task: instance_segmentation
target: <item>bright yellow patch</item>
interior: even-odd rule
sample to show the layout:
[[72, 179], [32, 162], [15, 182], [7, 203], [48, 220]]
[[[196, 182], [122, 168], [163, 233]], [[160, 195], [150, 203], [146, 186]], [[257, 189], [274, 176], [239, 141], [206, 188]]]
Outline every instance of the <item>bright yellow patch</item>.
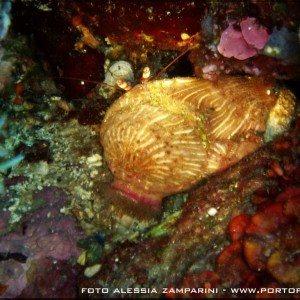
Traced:
[[154, 37], [152, 36], [147, 35], [143, 33], [141, 33], [141, 37], [146, 41], [149, 42], [153, 42], [154, 41]]
[[190, 38], [189, 34], [185, 33], [181, 33], [181, 39], [185, 41], [186, 40], [190, 39]]

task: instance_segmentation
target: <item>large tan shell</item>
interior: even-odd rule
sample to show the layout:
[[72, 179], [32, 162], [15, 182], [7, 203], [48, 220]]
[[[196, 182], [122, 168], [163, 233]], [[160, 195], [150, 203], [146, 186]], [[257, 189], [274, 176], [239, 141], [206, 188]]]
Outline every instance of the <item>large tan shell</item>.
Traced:
[[252, 152], [264, 142], [263, 137], [267, 140], [282, 132], [288, 127], [293, 115], [295, 102], [293, 94], [284, 88], [279, 89], [274, 86], [265, 84], [262, 79], [247, 77], [227, 77], [219, 79], [216, 83], [194, 78], [179, 78], [159, 80], [136, 86], [117, 100], [108, 111], [102, 124], [100, 134], [106, 160], [115, 179], [114, 186], [133, 199], [155, 206], [159, 206], [162, 198], [168, 195], [188, 189], [198, 180], [208, 175], [225, 168], [236, 162], [246, 155]]

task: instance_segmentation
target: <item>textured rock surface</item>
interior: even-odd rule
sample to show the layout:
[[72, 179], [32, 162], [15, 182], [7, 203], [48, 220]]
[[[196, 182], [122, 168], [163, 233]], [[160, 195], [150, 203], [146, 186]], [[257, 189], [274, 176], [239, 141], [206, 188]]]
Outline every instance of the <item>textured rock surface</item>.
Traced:
[[[109, 287], [111, 292], [111, 296], [117, 296], [112, 293], [114, 287], [120, 287], [127, 288], [139, 286], [160, 289], [164, 287], [176, 286], [185, 275], [189, 268], [193, 265], [198, 264], [199, 268], [206, 268], [214, 257], [219, 254], [228, 242], [226, 235], [227, 227], [232, 217], [243, 212], [251, 213], [256, 209], [251, 201], [253, 194], [259, 190], [270, 191], [278, 186], [284, 189], [286, 185], [300, 184], [294, 173], [290, 175], [291, 180], [286, 182], [281, 176], [270, 176], [270, 166], [274, 160], [280, 162], [286, 158], [290, 157], [290, 164], [299, 169], [299, 126], [290, 137], [283, 141], [273, 143], [259, 150], [228, 170], [216, 176], [209, 179], [208, 183], [192, 191], [189, 198], [183, 208], [182, 214], [174, 226], [171, 234], [155, 239], [146, 239], [137, 243], [129, 243], [120, 245], [113, 253], [101, 261], [102, 266], [101, 273], [90, 280], [84, 280], [80, 286], [91, 285]], [[209, 214], [210, 208], [214, 208], [218, 211], [214, 217]], [[151, 294], [152, 297], [160, 295]]]
[[80, 251], [76, 245], [76, 240], [82, 236], [73, 219], [69, 216], [65, 216], [61, 214], [60, 209], [65, 203], [63, 192], [58, 189], [52, 188], [54, 189], [49, 188], [35, 194], [35, 197], [47, 200], [46, 204], [36, 212], [34, 212], [22, 220], [22, 233], [10, 233], [2, 237], [0, 244], [1, 251], [5, 253], [16, 252], [21, 253], [27, 257], [34, 258], [51, 257], [60, 260], [67, 260], [71, 257], [79, 257]]
[[[20, 232], [11, 232], [1, 237], [0, 245], [1, 253], [0, 269], [1, 267], [0, 280], [1, 284], [6, 285], [7, 289], [3, 295], [5, 297], [14, 297], [19, 296], [24, 288], [29, 284], [32, 289], [30, 279], [28, 283], [28, 269], [32, 273], [31, 277], [34, 282], [41, 276], [48, 276], [48, 271], [32, 271], [32, 265], [34, 261], [36, 265], [43, 265], [43, 259], [49, 258], [54, 265], [55, 261], [68, 261], [77, 259], [81, 252], [77, 245], [77, 240], [83, 236], [76, 225], [73, 218], [61, 214], [60, 209], [65, 203], [66, 197], [63, 191], [56, 188], [47, 188], [34, 194], [39, 201], [44, 201], [44, 205], [37, 210], [31, 213], [23, 219], [20, 228]], [[54, 286], [61, 280], [53, 274], [52, 282]], [[71, 272], [72, 266], [65, 262], [65, 270]], [[46, 288], [41, 286], [41, 290], [34, 288], [37, 293]], [[60, 272], [58, 266], [55, 272]], [[45, 285], [50, 287], [47, 281]], [[38, 272], [42, 275], [37, 275]]]

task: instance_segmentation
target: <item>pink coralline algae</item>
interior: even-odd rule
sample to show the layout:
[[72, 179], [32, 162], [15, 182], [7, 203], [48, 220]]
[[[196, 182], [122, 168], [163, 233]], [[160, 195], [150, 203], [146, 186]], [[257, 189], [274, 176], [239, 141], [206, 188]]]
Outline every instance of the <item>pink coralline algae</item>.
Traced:
[[7, 211], [0, 211], [0, 235], [4, 233], [8, 228], [8, 226], [9, 212]]
[[[12, 232], [4, 235], [0, 241], [1, 256], [5, 258], [0, 263], [0, 283], [8, 288], [2, 296], [7, 297], [18, 297], [27, 284], [26, 274], [31, 267], [32, 263], [45, 259], [67, 262], [71, 258], [77, 258], [81, 252], [77, 245], [77, 240], [83, 237], [83, 233], [76, 227], [76, 224], [72, 217], [61, 214], [60, 210], [66, 202], [66, 196], [64, 192], [56, 188], [46, 188], [34, 194], [34, 198], [44, 201], [44, 205], [36, 211], [33, 212], [22, 220], [21, 232]], [[61, 280], [53, 278], [50, 280]], [[11, 271], [12, 266], [16, 266]]]
[[255, 18], [248, 18], [240, 22], [240, 25], [243, 37], [248, 44], [256, 48], [257, 49], [261, 49], [264, 47], [267, 42], [269, 38], [269, 36], [265, 27], [257, 23]]
[[49, 207], [39, 212], [33, 217], [31, 221], [25, 223], [25, 235], [17, 233], [12, 233], [4, 237], [0, 243], [0, 247], [3, 251], [8, 253], [14, 251], [22, 254], [28, 257], [36, 259], [44, 257], [52, 257], [59, 260], [67, 260], [72, 256], [77, 257], [80, 253], [76, 245], [76, 239], [73, 238], [77, 235], [74, 226], [74, 220], [70, 217], [61, 216], [61, 215], [57, 208]]
[[76, 266], [71, 267], [70, 262], [64, 261], [60, 261], [54, 260], [50, 258], [45, 258], [33, 261], [30, 268], [26, 273], [28, 285], [23, 289], [22, 293], [19, 297], [23, 299], [36, 298], [52, 298], [59, 299], [66, 298], [70, 299], [72, 298], [76, 298], [77, 275], [78, 271]]
[[5, 286], [5, 291], [2, 295], [1, 292], [1, 288], [0, 291], [0, 297], [13, 298], [21, 294], [22, 290], [26, 287], [27, 283], [26, 272], [29, 267], [27, 264], [23, 264], [13, 259], [10, 259], [5, 261], [1, 261], [0, 266], [0, 286]]
[[[23, 233], [11, 233], [3, 237], [0, 243], [1, 252], [9, 253], [13, 252], [21, 253], [27, 257], [35, 259], [46, 257], [51, 257], [60, 260], [67, 260], [71, 257], [77, 257], [80, 255], [80, 251], [76, 244], [77, 239], [83, 236], [78, 230], [74, 221], [71, 217], [62, 215], [60, 209], [64, 202], [62, 198], [60, 203], [47, 203], [38, 211], [30, 215], [23, 220]], [[65, 197], [60, 191], [50, 188], [42, 191], [38, 197], [42, 197], [50, 202], [47, 198], [51, 198], [55, 201], [60, 197]]]
[[240, 22], [240, 29], [237, 27], [236, 22], [230, 22], [226, 30], [222, 33], [221, 37], [220, 42], [217, 48], [220, 54], [228, 58], [233, 57], [239, 60], [244, 60], [251, 57], [255, 56], [257, 53], [257, 49], [262, 49], [268, 41], [269, 36], [265, 27], [257, 23], [255, 18], [247, 18]]

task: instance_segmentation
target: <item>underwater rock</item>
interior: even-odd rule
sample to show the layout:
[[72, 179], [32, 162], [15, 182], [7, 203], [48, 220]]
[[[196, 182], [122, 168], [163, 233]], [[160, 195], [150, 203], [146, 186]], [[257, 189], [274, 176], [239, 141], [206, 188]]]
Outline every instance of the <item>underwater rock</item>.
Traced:
[[[62, 57], [57, 61], [59, 72], [56, 73], [55, 79], [57, 83], [63, 87], [63, 92], [66, 97], [72, 99], [80, 98], [81, 97], [85, 97], [88, 93], [97, 83], [103, 79], [103, 73], [104, 55], [100, 53], [93, 49], [88, 49], [83, 53], [70, 53], [66, 52], [62, 53]], [[57, 58], [50, 58], [50, 61], [54, 62]]]
[[[152, 0], [148, 0], [141, 3], [137, 2], [125, 2], [121, 0], [112, 2], [100, 3], [96, 1], [94, 2], [84, 3], [80, 1], [74, 1], [73, 16], [80, 16], [87, 27], [92, 29], [92, 32], [104, 39], [109, 44], [115, 43], [130, 46], [132, 49], [143, 44], [148, 48], [157, 48], [167, 50], [181, 49], [186, 44], [182, 42], [181, 34], [186, 33], [191, 36], [199, 30], [201, 21], [205, 6], [205, 2], [190, 1], [169, 3], [165, 2], [158, 3]], [[65, 4], [68, 10], [70, 6]], [[91, 14], [94, 16], [92, 21]]]
[[279, 29], [275, 27], [273, 30], [267, 43], [263, 50], [264, 54], [268, 56], [277, 58], [283, 60], [285, 64], [300, 64], [300, 40], [299, 33], [289, 31], [285, 26]]
[[[25, 156], [22, 154], [18, 154], [17, 156], [11, 157], [11, 152], [6, 148], [9, 148], [7, 144], [6, 144], [4, 139], [3, 147], [0, 143], [0, 174], [1, 172], [0, 179], [0, 195], [4, 194], [5, 190], [4, 179], [4, 175], [7, 170], [13, 167], [23, 160]], [[7, 138], [7, 133], [5, 129], [4, 130], [7, 120], [7, 115], [5, 114], [0, 115], [0, 136], [6, 138]]]
[[[285, 151], [293, 160], [286, 164], [276, 164], [267, 156], [280, 157], [282, 152], [269, 149], [246, 160], [219, 177], [212, 178], [211, 184], [197, 193], [193, 191], [183, 210], [171, 214], [167, 223], [163, 215], [160, 223], [149, 230], [134, 230], [132, 235], [122, 234], [120, 239], [134, 241], [115, 245], [114, 241], [120, 240], [107, 218], [119, 216], [119, 205], [111, 199], [111, 216], [103, 208], [103, 201], [107, 200], [103, 186], [112, 182], [106, 163], [102, 163], [102, 150], [95, 129], [101, 123], [102, 99], [82, 99], [90, 87], [87, 80], [103, 80], [104, 53], [118, 44], [125, 44], [119, 54], [110, 60], [131, 60], [136, 79], [142, 71], [141, 61], [157, 70], [178, 55], [177, 51], [189, 49], [194, 56], [193, 64], [202, 70], [195, 75], [201, 77], [203, 68], [215, 80], [220, 74], [235, 71], [241, 75], [244, 65], [254, 74], [262, 74], [270, 65], [265, 56], [261, 54], [237, 65], [236, 59], [227, 59], [219, 54], [216, 47], [228, 20], [241, 20], [246, 16], [256, 16], [260, 23], [270, 30], [282, 22], [292, 31], [296, 29], [295, 14], [288, 1], [286, 5], [288, 14], [275, 13], [275, 4], [258, 1], [243, 1], [238, 6], [232, 2], [204, 1], [186, 1], [191, 7], [185, 7], [181, 1], [169, 1], [163, 4], [152, 0], [136, 2], [113, 1], [107, 1], [104, 6], [97, 1], [60, 0], [13, 1], [13, 31], [18, 35], [23, 33], [31, 37], [27, 42], [34, 46], [34, 53], [47, 59], [43, 63], [53, 70], [53, 76], [79, 77], [84, 80], [61, 79], [60, 83], [70, 83], [65, 95], [78, 99], [71, 102], [64, 101], [64, 96], [54, 91], [53, 97], [48, 97], [41, 88], [39, 95], [24, 82], [23, 102], [20, 106], [9, 103], [5, 106], [13, 112], [11, 120], [15, 123], [14, 140], [20, 140], [29, 147], [26, 153], [40, 162], [36, 163], [26, 159], [6, 175], [12, 177], [25, 175], [29, 177], [25, 183], [10, 187], [1, 205], [12, 213], [9, 220], [16, 230], [20, 219], [20, 230], [9, 234], [6, 243], [11, 247], [7, 257], [10, 261], [1, 261], [2, 271], [27, 279], [30, 285], [22, 295], [17, 294], [24, 288], [22, 280], [13, 284], [0, 280], [0, 290], [15, 291], [14, 296], [27, 297], [73, 297], [77, 279], [73, 272], [72, 263], [80, 251], [74, 243], [79, 235], [70, 216], [69, 221], [59, 212], [78, 207], [77, 217], [86, 232], [104, 234], [106, 238], [105, 243], [97, 247], [92, 260], [87, 258], [92, 247], [87, 248], [86, 269], [96, 265], [101, 270], [89, 279], [82, 280], [82, 287], [105, 285], [110, 287], [167, 286], [178, 284], [192, 264], [195, 270], [205, 270], [204, 266], [212, 267], [211, 263], [227, 244], [226, 227], [231, 217], [242, 212], [253, 213], [255, 203], [248, 203], [255, 188], [263, 186], [269, 191], [275, 186], [291, 184], [285, 171], [297, 164], [295, 145], [289, 144]], [[278, 279], [288, 272], [274, 272], [278, 264], [288, 271], [289, 265], [282, 263], [286, 256], [274, 254], [267, 267]], [[28, 267], [32, 263], [36, 264], [28, 273], [20, 268], [14, 273], [8, 268], [12, 260], [17, 262], [10, 265]], [[274, 62], [265, 79], [271, 78], [282, 62], [271, 57]], [[215, 284], [220, 280], [216, 274], [207, 274], [200, 279]], [[122, 217], [131, 229], [142, 224], [140, 220], [128, 221], [127, 215], [123, 213]], [[172, 197], [177, 204], [172, 206], [178, 209], [187, 198], [177, 195]], [[270, 9], [270, 14], [256, 13], [255, 8], [263, 5]], [[45, 142], [52, 158], [48, 160], [42, 144], [35, 143], [39, 139]], [[44, 195], [47, 199], [40, 212], [34, 209]], [[169, 198], [165, 200], [163, 214], [170, 214]], [[32, 83], [42, 85], [40, 70]], [[75, 116], [81, 124], [99, 124], [96, 126], [81, 126], [71, 118]], [[62, 189], [67, 193], [69, 202], [57, 191]], [[102, 231], [101, 224], [102, 220], [108, 231]], [[63, 111], [54, 109], [59, 106], [68, 108]], [[14, 99], [14, 92], [9, 92], [9, 99]], [[34, 189], [43, 189], [32, 196]], [[206, 21], [202, 23], [202, 15], [207, 15]], [[256, 64], [258, 56], [261, 60], [258, 68]], [[295, 203], [290, 203], [290, 209], [296, 207]], [[150, 210], [147, 206], [144, 211], [147, 215]], [[21, 253], [13, 252], [14, 248], [19, 249]], [[157, 17], [163, 18], [156, 25]], [[63, 209], [56, 200], [63, 202]], [[241, 223], [240, 236], [244, 233]], [[146, 11], [149, 18], [143, 20]], [[160, 49], [172, 49], [176, 51], [164, 51]], [[19, 66], [27, 69], [27, 63]], [[172, 21], [165, 24], [166, 17]], [[266, 168], [269, 176], [264, 177]], [[33, 235], [40, 239], [40, 245]], [[106, 254], [116, 247], [112, 254]], [[188, 54], [183, 58], [188, 62]], [[11, 241], [14, 236], [19, 241]], [[202, 32], [205, 26], [205, 39]], [[73, 111], [66, 113], [69, 107]], [[192, 69], [187, 75], [192, 76]], [[19, 262], [20, 258], [27, 262]]]
[[26, 271], [28, 270], [28, 266], [13, 259], [8, 259], [10, 260], [0, 261], [0, 286], [5, 286], [5, 290], [2, 292], [0, 288], [0, 297], [14, 298], [20, 295], [23, 289], [26, 287], [27, 283]]
[[[36, 1], [14, 1], [12, 8], [12, 13], [14, 17], [14, 29], [18, 32], [33, 36], [37, 45], [43, 52], [53, 67], [54, 76], [72, 77], [73, 80], [62, 79], [58, 82], [64, 85], [70, 98], [76, 98], [81, 97], [87, 93], [86, 86], [93, 87], [87, 82], [81, 87], [79, 78], [84, 80], [100, 81], [104, 79], [103, 65], [104, 61], [104, 55], [111, 49], [120, 47], [124, 50], [111, 60], [130, 60], [135, 64], [133, 69], [138, 70], [147, 63], [154, 70], [157, 66], [157, 57], [163, 54], [171, 61], [175, 51], [181, 52], [190, 49], [189, 58], [194, 67], [194, 74], [198, 77], [206, 76], [202, 69], [210, 65], [215, 65], [217, 70], [205, 77], [215, 81], [220, 74], [250, 74], [255, 75], [265, 73], [276, 78], [281, 78], [283, 72], [287, 78], [298, 76], [298, 71], [289, 68], [280, 60], [265, 60], [265, 53], [261, 51], [253, 57], [264, 43], [267, 35], [266, 29], [270, 32], [275, 28], [284, 26], [297, 35], [297, 21], [300, 15], [298, 4], [294, 1], [289, 1], [282, 5], [276, 2], [268, 5], [262, 1], [240, 1], [242, 3], [213, 1], [180, 1], [159, 3], [154, 0], [147, 0], [142, 3], [132, 2], [128, 3], [121, 0], [109, 1], [101, 4], [97, 1], [84, 2], [79, 0], [62, 0], [58, 2], [53, 0], [47, 1], [47, 9], [42, 9], [44, 2]], [[220, 55], [217, 49], [222, 34], [228, 25], [228, 20], [241, 21], [241, 27], [254, 28], [255, 30], [239, 29], [239, 35], [246, 35], [235, 41], [239, 43], [232, 50], [242, 50], [235, 55], [243, 57], [244, 61]], [[293, 51], [282, 51], [287, 53], [288, 60], [295, 63]], [[255, 46], [256, 37], [261, 41]], [[287, 47], [280, 43], [282, 50]], [[257, 56], [263, 59], [256, 61]], [[159, 65], [158, 70], [163, 67]]]
[[[27, 35], [34, 35], [36, 47], [35, 51], [42, 50], [44, 56], [50, 64], [54, 79], [62, 88], [66, 97], [71, 99], [85, 96], [96, 84], [88, 82], [90, 80], [101, 81], [104, 77], [104, 72], [103, 68], [104, 60], [104, 54], [96, 49], [89, 47], [78, 50], [75, 46], [83, 34], [73, 26], [71, 20], [64, 15], [69, 10], [63, 11], [64, 4], [54, 1], [50, 1], [46, 10], [44, 3], [37, 2], [31, 3], [26, 1], [22, 3], [18, 2], [12, 5], [12, 13], [15, 17], [12, 26], [20, 32]], [[27, 13], [31, 14], [28, 17]], [[63, 79], [58, 78], [63, 76]]]
[[[77, 245], [77, 239], [82, 238], [84, 235], [79, 230], [71, 217], [62, 215], [60, 211], [61, 207], [66, 203], [65, 194], [60, 190], [56, 188], [45, 188], [44, 190], [36, 192], [34, 197], [40, 201], [43, 200], [44, 204], [37, 210], [24, 217], [21, 221], [19, 231], [13, 231], [1, 237], [0, 245], [1, 253], [12, 259], [0, 261], [0, 265], [2, 273], [0, 271], [0, 283], [8, 286], [3, 296], [6, 297], [14, 297], [19, 296], [24, 288], [29, 284], [25, 295], [34, 294], [32, 288], [37, 293], [41, 291], [31, 282], [32, 278], [38, 281], [44, 276], [49, 276], [49, 272], [41, 271], [41, 267], [45, 261], [49, 260], [53, 270], [53, 265], [57, 266], [56, 272], [59, 272], [60, 261], [65, 261], [66, 266], [65, 271], [72, 272], [72, 268], [66, 261], [72, 258], [75, 259], [80, 255], [81, 251]], [[53, 278], [51, 286], [47, 280], [44, 288], [55, 293], [50, 287], [63, 284], [61, 277], [58, 276]], [[15, 271], [19, 270], [17, 276], [9, 270], [16, 264]], [[37, 269], [30, 275], [32, 271], [32, 263]], [[16, 258], [22, 256], [22, 261], [17, 261]], [[39, 276], [36, 273], [42, 272]], [[70, 293], [75, 291], [73, 289]]]
[[12, 63], [9, 61], [3, 60], [4, 50], [2, 46], [2, 42], [5, 38], [7, 34], [9, 27], [11, 23], [10, 16], [11, 4], [9, 0], [5, 0], [0, 3], [0, 91], [4, 89], [5, 84], [10, 80], [12, 67]]
[[0, 42], [4, 39], [6, 35], [11, 22], [9, 14], [11, 9], [11, 5], [10, 0], [3, 0], [0, 4]]
[[[217, 257], [215, 271], [208, 278], [207, 273], [213, 271], [205, 271], [200, 273], [196, 271], [191, 271], [182, 281], [179, 286], [185, 287], [190, 285], [200, 287], [211, 285], [218, 289], [218, 296], [233, 298], [237, 297], [253, 297], [257, 298], [260, 294], [277, 293], [274, 288], [283, 288], [290, 287], [289, 294], [297, 294], [297, 288], [299, 284], [299, 258], [297, 253], [299, 249], [300, 241], [299, 237], [300, 225], [299, 213], [300, 203], [300, 186], [293, 186], [294, 182], [287, 189], [277, 195], [272, 193], [266, 193], [269, 199], [262, 203], [258, 204], [256, 213], [252, 215], [246, 214], [240, 214], [233, 218], [229, 225], [229, 233], [231, 240], [231, 244], [225, 247]], [[237, 286], [241, 288], [255, 287], [257, 292], [255, 296], [249, 292], [248, 294], [234, 293], [222, 293], [233, 286]], [[179, 295], [171, 294], [170, 297], [194, 297], [197, 295], [186, 292]], [[294, 181], [294, 171], [288, 176], [288, 180]], [[208, 280], [204, 282], [201, 280], [204, 276]], [[281, 188], [285, 187], [279, 184]]]
[[[241, 213], [253, 213], [254, 207], [251, 200], [256, 191], [271, 191], [278, 187], [294, 186], [296, 170], [300, 163], [299, 152], [299, 139], [300, 121], [291, 133], [280, 139], [263, 147], [227, 170], [211, 178], [207, 183], [192, 191], [180, 215], [166, 235], [161, 235], [155, 238], [145, 238], [138, 242], [129, 242], [121, 244], [110, 254], [98, 261], [102, 265], [101, 272], [91, 279], [83, 279], [80, 286], [106, 287], [113, 291], [114, 287], [132, 288], [137, 286], [145, 288], [157, 288], [158, 294], [148, 294], [152, 297], [161, 297], [162, 287], [179, 286], [179, 282], [187, 273], [189, 269], [206, 271], [206, 266], [211, 267], [211, 259], [216, 256], [228, 243], [226, 236], [227, 227], [233, 217]], [[289, 165], [295, 166], [294, 171], [290, 173], [285, 173], [281, 176], [270, 176], [268, 171], [273, 162], [275, 157], [280, 164], [289, 159]], [[246, 264], [238, 259], [241, 263], [233, 265], [231, 260], [229, 264], [237, 270], [247, 270], [249, 282], [259, 281], [260, 277], [251, 281], [252, 271], [248, 271]], [[233, 280], [242, 280], [242, 278], [235, 278], [226, 268], [225, 278], [229, 277]], [[233, 247], [231, 252], [233, 256], [240, 254], [242, 249]], [[218, 211], [215, 216], [208, 215], [212, 207]], [[269, 270], [273, 269], [274, 264], [270, 263]], [[118, 297], [111, 292], [109, 297]], [[99, 294], [93, 294], [92, 297], [99, 297]], [[284, 199], [290, 199], [287, 194]], [[293, 242], [287, 240], [287, 245]], [[211, 276], [212, 280], [218, 276]], [[268, 218], [263, 221], [268, 223]]]
[[30, 214], [22, 220], [22, 233], [12, 232], [3, 236], [0, 242], [1, 251], [6, 253], [17, 252], [21, 253], [27, 257], [34, 259], [46, 257], [51, 257], [60, 260], [67, 260], [71, 257], [78, 257], [80, 254], [80, 249], [75, 245], [78, 238], [82, 237], [82, 233], [77, 229], [74, 221], [71, 217], [62, 215], [60, 209], [64, 203], [64, 195], [59, 190], [48, 188], [40, 192], [34, 197], [39, 197], [46, 200], [45, 205], [37, 211]]
[[33, 260], [30, 265], [30, 267], [26, 274], [27, 278], [27, 284], [26, 286], [20, 295], [20, 298], [76, 298], [77, 288], [78, 264], [76, 268], [71, 262], [63, 261], [59, 261], [49, 258], [45, 258], [37, 260]]
[[8, 228], [9, 212], [7, 211], [0, 211], [0, 235], [4, 233], [5, 233]]
[[11, 62], [7, 61], [2, 61], [1, 58], [1, 50], [3, 49], [0, 49], [0, 91], [3, 90], [6, 84], [11, 78], [11, 74], [12, 66]]

